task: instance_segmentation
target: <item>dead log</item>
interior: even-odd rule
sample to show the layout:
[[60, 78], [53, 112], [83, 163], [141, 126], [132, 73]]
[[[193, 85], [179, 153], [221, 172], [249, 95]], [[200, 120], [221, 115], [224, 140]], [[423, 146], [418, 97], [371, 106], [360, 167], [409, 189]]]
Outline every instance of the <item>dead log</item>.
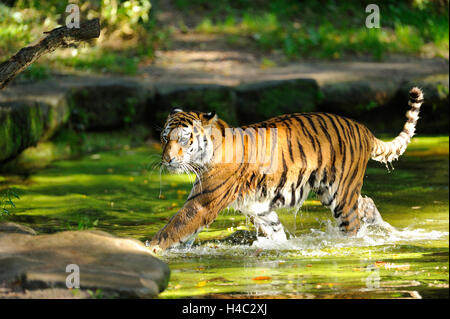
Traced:
[[36, 44], [23, 48], [8, 60], [0, 64], [0, 89], [2, 89], [20, 73], [44, 54], [51, 52], [60, 47], [68, 47], [71, 43], [88, 40], [99, 37], [100, 33], [100, 26], [99, 19], [92, 19], [80, 23], [80, 28], [74, 28], [60, 27], [44, 33], [49, 34]]

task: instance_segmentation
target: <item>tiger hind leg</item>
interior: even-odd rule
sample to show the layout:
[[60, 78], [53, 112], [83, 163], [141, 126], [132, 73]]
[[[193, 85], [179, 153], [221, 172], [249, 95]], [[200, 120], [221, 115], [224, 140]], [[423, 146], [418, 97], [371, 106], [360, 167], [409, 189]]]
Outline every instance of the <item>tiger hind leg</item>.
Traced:
[[325, 187], [318, 190], [317, 194], [323, 205], [331, 209], [333, 216], [337, 219], [339, 227], [345, 234], [356, 234], [360, 228], [362, 222], [371, 225], [379, 225], [385, 228], [392, 229], [390, 225], [383, 220], [373, 200], [369, 197], [360, 195], [351, 197], [350, 200], [344, 200], [338, 201], [338, 196], [337, 191], [332, 192], [329, 187]]
[[381, 215], [380, 214], [374, 202], [370, 197], [364, 196], [359, 195], [358, 202], [358, 213], [361, 220], [369, 224], [376, 224], [382, 221]]
[[322, 187], [316, 192], [321, 202], [324, 206], [329, 208], [332, 212], [333, 216], [337, 221], [339, 227], [342, 232], [349, 235], [353, 235], [357, 233], [360, 228], [360, 220], [358, 210], [358, 202], [359, 195], [353, 194], [349, 196], [345, 197], [341, 197], [338, 190], [332, 190], [331, 187]]
[[370, 197], [366, 196], [362, 196], [360, 195], [358, 199], [358, 213], [361, 220], [366, 223], [372, 225], [379, 225], [385, 228], [390, 229], [394, 229], [391, 225], [384, 221], [374, 202]]
[[353, 196], [354, 199], [347, 200], [340, 203], [334, 208], [333, 214], [336, 219], [338, 223], [339, 229], [344, 233], [348, 235], [355, 235], [359, 230], [361, 226], [358, 210], [358, 202], [357, 200], [358, 196]]
[[277, 241], [286, 241], [287, 239], [283, 226], [279, 220], [276, 212], [272, 210], [273, 211], [267, 211], [256, 214], [249, 216], [251, 221], [254, 225], [258, 232], [262, 233], [266, 237], [272, 240]]

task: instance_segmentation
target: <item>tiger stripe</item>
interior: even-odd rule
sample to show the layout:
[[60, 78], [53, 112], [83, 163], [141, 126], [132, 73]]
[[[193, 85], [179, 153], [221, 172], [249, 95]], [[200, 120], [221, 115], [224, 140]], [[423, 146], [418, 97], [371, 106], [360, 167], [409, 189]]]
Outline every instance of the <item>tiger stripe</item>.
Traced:
[[[365, 171], [369, 158], [387, 164], [402, 155], [415, 132], [415, 128], [423, 98], [423, 92], [416, 87], [410, 90], [409, 103], [410, 109], [406, 114], [407, 120], [401, 133], [391, 142], [384, 142], [376, 138], [366, 126], [344, 117], [326, 113], [297, 113], [275, 117], [266, 121], [241, 127], [232, 137], [233, 155], [225, 144], [226, 138], [219, 141], [206, 137], [206, 127], [211, 126], [217, 129], [222, 137], [226, 136], [227, 129], [232, 129], [213, 112], [209, 113], [174, 111], [169, 116], [161, 137], [164, 151], [163, 160], [168, 167], [173, 160], [168, 154], [175, 154], [171, 148], [177, 147], [178, 161], [196, 146], [196, 151], [183, 159], [192, 166], [200, 167], [192, 190], [183, 206], [153, 238], [150, 245], [163, 249], [190, 242], [201, 229], [210, 225], [224, 208], [233, 207], [249, 217], [259, 232], [275, 240], [285, 240], [286, 236], [275, 210], [281, 207], [300, 207], [311, 190], [315, 192], [323, 205], [330, 209], [340, 229], [346, 234], [353, 235], [360, 229], [361, 221], [376, 221], [382, 220], [372, 200], [361, 195]], [[180, 146], [180, 142], [169, 141], [168, 136], [175, 129], [180, 127], [192, 130], [188, 145]], [[232, 163], [212, 160], [220, 148], [222, 152], [219, 159], [232, 155]], [[261, 170], [268, 165], [277, 168], [273, 173]], [[275, 135], [276, 143], [268, 143]], [[254, 157], [256, 149], [256, 161], [251, 161]], [[276, 129], [276, 136], [270, 129]], [[194, 123], [202, 123], [197, 128]]]

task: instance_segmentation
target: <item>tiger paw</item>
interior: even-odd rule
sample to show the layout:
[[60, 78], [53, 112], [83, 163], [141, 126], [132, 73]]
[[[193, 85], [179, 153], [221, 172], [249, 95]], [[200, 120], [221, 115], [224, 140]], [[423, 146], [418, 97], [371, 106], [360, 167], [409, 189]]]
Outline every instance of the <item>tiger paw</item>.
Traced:
[[163, 250], [159, 245], [155, 245], [151, 243], [147, 240], [146, 239], [145, 246], [149, 248], [151, 252], [152, 253], [156, 255], [160, 254]]

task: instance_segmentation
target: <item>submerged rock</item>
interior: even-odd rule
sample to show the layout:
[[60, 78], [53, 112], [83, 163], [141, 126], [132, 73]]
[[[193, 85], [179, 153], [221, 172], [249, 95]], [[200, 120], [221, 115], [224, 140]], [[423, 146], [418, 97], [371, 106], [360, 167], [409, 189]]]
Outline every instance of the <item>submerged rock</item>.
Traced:
[[257, 240], [257, 235], [255, 231], [241, 230], [237, 230], [237, 231], [223, 239], [222, 242], [235, 245], [252, 245], [253, 242]]
[[[138, 240], [119, 238], [100, 231], [70, 231], [47, 235], [33, 235], [23, 230], [22, 226], [10, 223], [0, 225], [0, 290], [7, 290], [12, 293], [22, 292], [23, 296], [33, 297], [33, 290], [37, 296], [45, 295], [45, 291], [59, 291], [66, 288], [66, 278], [75, 274], [72, 268], [66, 272], [67, 265], [77, 265], [79, 269], [79, 286], [80, 296], [85, 296], [87, 291], [96, 291], [97, 296], [112, 297], [150, 298], [155, 297], [167, 287], [170, 273], [169, 267], [164, 263], [151, 255], [150, 251]], [[68, 297], [66, 292], [61, 298]]]

